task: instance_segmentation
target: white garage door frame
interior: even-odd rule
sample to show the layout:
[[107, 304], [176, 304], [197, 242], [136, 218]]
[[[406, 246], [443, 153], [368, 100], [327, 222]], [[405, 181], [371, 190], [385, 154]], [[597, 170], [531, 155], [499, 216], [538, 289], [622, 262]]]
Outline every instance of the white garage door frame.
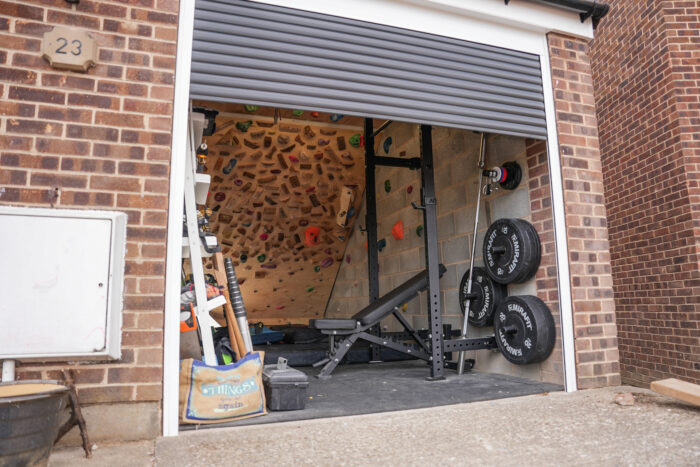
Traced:
[[[578, 15], [547, 6], [514, 0], [507, 6], [500, 0], [354, 0], [350, 2], [329, 2], [325, 0], [259, 0], [259, 2], [403, 28], [532, 53], [540, 56], [547, 127], [547, 141], [554, 223], [560, 304], [565, 390], [571, 392], [576, 390], [576, 379], [572, 303], [562, 179], [548, 47], [546, 34], [552, 30], [590, 39], [593, 33], [590, 20], [582, 24]], [[179, 343], [179, 306], [182, 215], [184, 191], [185, 156], [195, 2], [191, 0], [180, 0], [173, 124], [173, 143], [171, 165], [165, 300], [163, 378], [163, 436], [174, 436], [178, 434]]]

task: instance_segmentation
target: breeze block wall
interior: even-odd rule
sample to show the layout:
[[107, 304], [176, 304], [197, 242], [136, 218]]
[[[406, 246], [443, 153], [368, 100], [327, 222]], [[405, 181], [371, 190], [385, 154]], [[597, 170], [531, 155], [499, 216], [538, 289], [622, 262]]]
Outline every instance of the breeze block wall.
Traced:
[[[74, 6], [63, 0], [1, 1], [0, 6], [0, 203], [4, 205], [84, 209], [117, 210], [128, 214], [127, 249], [121, 359], [115, 362], [20, 364], [17, 369], [19, 379], [62, 379], [60, 369], [73, 368], [91, 439], [98, 440], [105, 437], [128, 439], [155, 437], [159, 432], [162, 391], [162, 356], [165, 256], [174, 73], [177, 30], [177, 0], [82, 1]], [[97, 66], [84, 73], [52, 69], [40, 54], [42, 35], [56, 26], [68, 26], [89, 31], [98, 45]]]
[[[620, 384], [619, 358], [610, 260], [610, 255], [601, 162], [588, 45], [586, 41], [551, 32], [548, 38], [563, 186], [574, 319], [575, 345], [578, 387], [586, 388]], [[537, 152], [537, 148], [530, 148], [532, 156]]]
[[700, 181], [700, 1], [658, 1], [612, 0], [610, 13], [601, 21], [592, 44], [592, 58], [610, 236], [622, 379], [624, 383], [646, 386], [653, 380], [674, 377], [696, 383], [700, 380]]
[[[495, 189], [490, 195], [482, 197], [476, 243], [475, 266], [483, 266], [482, 253], [485, 232], [491, 223], [500, 218], [523, 218], [533, 223], [542, 241], [542, 261], [536, 277], [520, 284], [508, 284], [508, 295], [536, 295], [543, 299], [552, 312], [557, 330], [555, 347], [550, 357], [543, 363], [522, 366], [511, 364], [498, 351], [488, 350], [468, 352], [467, 358], [474, 358], [477, 370], [516, 376], [561, 384], [563, 375], [556, 261], [546, 153], [541, 155], [544, 142], [534, 147], [541, 152], [530, 153], [529, 145], [535, 144], [524, 138], [501, 135], [487, 135], [486, 167], [491, 167], [515, 160], [523, 170], [522, 181], [516, 190]], [[440, 282], [443, 323], [451, 325], [453, 330], [460, 331], [463, 317], [459, 303], [459, 284], [469, 265], [479, 174], [477, 166], [481, 135], [471, 131], [438, 127], [432, 130], [435, 166], [435, 181], [438, 207], [437, 220], [440, 261], [447, 269]], [[386, 245], [379, 254], [379, 295], [384, 295], [425, 268], [424, 238], [415, 230], [423, 224], [423, 212], [412, 208], [411, 201], [420, 202], [420, 171], [391, 167], [377, 167], [376, 184], [378, 219], [378, 238], [386, 240]], [[341, 266], [326, 313], [326, 317], [350, 317], [368, 304], [367, 254], [364, 245], [367, 238], [360, 228], [364, 225], [365, 212], [363, 208], [348, 244], [345, 263]], [[394, 122], [377, 137], [377, 155], [393, 157], [417, 157], [420, 151], [418, 125]], [[417, 329], [427, 329], [427, 301], [424, 291], [409, 301], [403, 315]], [[469, 326], [468, 337], [492, 335], [494, 328]], [[381, 322], [384, 331], [398, 331], [403, 329], [392, 315]], [[403, 222], [405, 238], [397, 240], [391, 235], [392, 228], [399, 219]], [[390, 137], [392, 142], [387, 153], [384, 144]], [[389, 192], [384, 188], [387, 180], [391, 186]]]

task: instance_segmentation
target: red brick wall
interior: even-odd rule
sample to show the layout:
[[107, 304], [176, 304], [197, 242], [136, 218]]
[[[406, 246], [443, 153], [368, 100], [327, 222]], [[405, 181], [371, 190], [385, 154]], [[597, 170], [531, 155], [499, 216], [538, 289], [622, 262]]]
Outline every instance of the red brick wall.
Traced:
[[[82, 1], [74, 7], [63, 0], [0, 1], [0, 204], [9, 205], [66, 208], [92, 208], [122, 211], [128, 213], [127, 250], [121, 361], [111, 363], [92, 363], [75, 365], [80, 398], [83, 403], [121, 401], [161, 401], [165, 249], [169, 178], [170, 140], [177, 24], [177, 0]], [[42, 35], [56, 25], [68, 25], [87, 30], [93, 35], [99, 47], [97, 65], [86, 73], [63, 71], [50, 68], [39, 52]], [[57, 364], [23, 364], [18, 367], [18, 376], [23, 379], [60, 377], [58, 369], [67, 365]]]
[[528, 174], [528, 186], [530, 202], [531, 220], [540, 237], [542, 254], [540, 265], [536, 275], [536, 282], [537, 296], [545, 302], [551, 311], [556, 325], [556, 340], [554, 350], [551, 355], [542, 365], [542, 372], [547, 374], [550, 381], [562, 381], [561, 375], [564, 375], [561, 330], [561, 314], [558, 289], [558, 272], [556, 260], [556, 252], [549, 169], [546, 142], [528, 139], [526, 143]]
[[674, 376], [700, 384], [700, 281], [698, 247], [700, 236], [700, 86], [700, 1], [660, 1], [614, 0], [609, 14], [601, 22], [594, 39], [592, 57], [605, 181], [623, 382], [644, 386], [653, 380]]
[[620, 380], [616, 330], [609, 247], [600, 152], [588, 46], [586, 41], [550, 32], [548, 38], [562, 171], [574, 319], [575, 344], [578, 384], [580, 388], [586, 388], [619, 384]]

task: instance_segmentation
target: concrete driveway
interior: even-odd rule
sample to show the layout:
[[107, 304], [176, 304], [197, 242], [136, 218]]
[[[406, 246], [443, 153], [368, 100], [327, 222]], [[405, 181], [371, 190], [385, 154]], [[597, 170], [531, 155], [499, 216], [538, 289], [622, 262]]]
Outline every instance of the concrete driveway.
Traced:
[[[163, 438], [153, 441], [98, 446], [92, 460], [83, 459], [81, 450], [73, 448], [56, 450], [48, 463], [51, 467], [88, 465], [113, 466], [198, 466], [271, 465], [277, 466], [428, 465], [563, 465], [700, 465], [700, 409], [639, 388], [616, 387], [576, 392], [572, 394], [556, 393], [397, 412], [230, 428], [216, 428], [184, 433], [176, 438]], [[634, 405], [624, 406], [614, 402], [616, 394], [632, 392], [635, 397]]]

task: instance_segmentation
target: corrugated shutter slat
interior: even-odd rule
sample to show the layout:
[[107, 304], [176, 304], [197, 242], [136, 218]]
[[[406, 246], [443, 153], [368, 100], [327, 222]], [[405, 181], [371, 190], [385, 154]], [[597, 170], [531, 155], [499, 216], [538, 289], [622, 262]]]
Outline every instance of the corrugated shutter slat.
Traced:
[[191, 84], [191, 98], [198, 99], [305, 109], [439, 125], [538, 138], [546, 138], [546, 130], [539, 56], [387, 26], [241, 0], [197, 0], [196, 5]]

